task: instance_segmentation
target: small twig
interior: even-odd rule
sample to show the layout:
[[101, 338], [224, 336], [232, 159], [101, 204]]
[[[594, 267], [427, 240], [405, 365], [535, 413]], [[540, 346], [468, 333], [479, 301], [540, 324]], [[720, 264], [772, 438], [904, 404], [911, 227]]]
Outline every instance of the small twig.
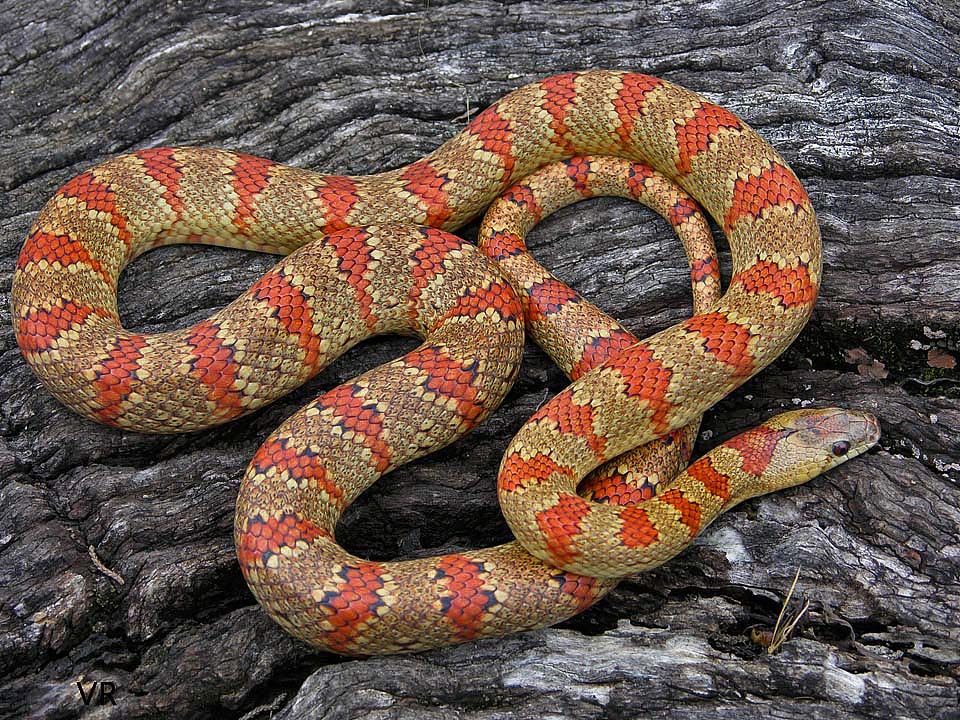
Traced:
[[266, 713], [268, 717], [272, 718], [275, 713], [280, 709], [287, 698], [286, 693], [281, 693], [270, 703], [262, 705], [250, 711], [241, 717], [240, 720], [254, 720], [255, 718], [262, 717]]
[[775, 652], [784, 644], [803, 616], [809, 608], [809, 600], [805, 601], [803, 607], [794, 615], [785, 621], [786, 612], [796, 586], [800, 572], [800, 568], [798, 568], [792, 583], [784, 600], [779, 615], [775, 624], [767, 651], [768, 655], [772, 655]]
[[473, 113], [470, 102], [469, 93], [466, 85], [457, 82], [449, 79], [450, 84], [463, 90], [465, 95], [465, 112], [452, 119], [455, 121], [465, 120], [468, 125], [473, 115]]
[[[469, 94], [467, 86], [452, 80], [447, 80], [450, 84], [464, 91], [465, 97], [465, 112], [453, 118], [454, 122], [465, 120], [468, 125], [473, 114], [470, 102]], [[427, 58], [423, 45], [422, 36], [424, 22], [421, 20], [417, 27], [417, 42], [420, 58], [426, 62]], [[431, 8], [430, 0], [425, 3], [425, 10], [428, 14]]]
[[105, 566], [99, 558], [93, 545], [88, 545], [88, 552], [93, 563], [98, 570], [121, 586], [125, 584], [123, 577], [114, 571]]
[[[423, 47], [422, 40], [422, 32], [425, 24], [422, 19], [417, 26], [417, 43], [421, 59], [426, 61], [426, 54]], [[425, 15], [430, 11], [430, 0], [425, 3]]]
[[535, 412], [539, 410], [547, 401], [549, 396], [549, 390], [545, 388], [544, 392], [543, 397], [538, 404]]

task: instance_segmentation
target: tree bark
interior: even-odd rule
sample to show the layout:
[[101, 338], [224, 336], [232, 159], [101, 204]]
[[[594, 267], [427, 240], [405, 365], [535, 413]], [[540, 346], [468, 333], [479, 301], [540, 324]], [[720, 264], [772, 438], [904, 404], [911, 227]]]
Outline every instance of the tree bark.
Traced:
[[[0, 632], [0, 717], [100, 717], [375, 718], [842, 717], [955, 718], [960, 716], [960, 377], [955, 366], [960, 350], [960, 170], [960, 12], [952, 0], [776, 2], [400, 2], [281, 3], [10, 0], [0, 10], [0, 187], [0, 279]], [[299, 391], [256, 414], [217, 429], [178, 437], [156, 437], [104, 428], [69, 412], [43, 390], [18, 352], [9, 317], [9, 282], [22, 241], [41, 204], [67, 179], [109, 156], [144, 147], [181, 144], [225, 147], [327, 172], [364, 174], [416, 160], [461, 129], [469, 117], [515, 87], [559, 71], [597, 67], [646, 71], [695, 90], [743, 117], [781, 152], [810, 191], [825, 240], [825, 282], [812, 322], [784, 357], [706, 415], [700, 451], [780, 410], [811, 404], [856, 407], [878, 414], [884, 434], [878, 449], [804, 486], [746, 503], [715, 522], [691, 548], [657, 571], [627, 581], [597, 606], [558, 628], [404, 657], [349, 660], [312, 651], [286, 636], [257, 606], [237, 570], [232, 539], [233, 504], [246, 464], [268, 433], [307, 399], [413, 346], [409, 340], [382, 338], [356, 348]], [[499, 458], [519, 425], [567, 381], [539, 350], [531, 347], [509, 401], [467, 439], [387, 477], [347, 512], [337, 536], [352, 552], [375, 559], [420, 556], [507, 540], [494, 491]], [[544, 264], [641, 336], [681, 319], [689, 312], [683, 254], [660, 220], [621, 201], [602, 199], [562, 211], [535, 231], [530, 246]], [[186, 326], [226, 304], [274, 264], [271, 256], [209, 248], [161, 248], [136, 261], [121, 279], [121, 309], [126, 326], [149, 332]], [[793, 637], [771, 656], [751, 635], [772, 629], [796, 571], [800, 570], [791, 610], [811, 602]], [[93, 683], [113, 683], [115, 706], [93, 694]]]

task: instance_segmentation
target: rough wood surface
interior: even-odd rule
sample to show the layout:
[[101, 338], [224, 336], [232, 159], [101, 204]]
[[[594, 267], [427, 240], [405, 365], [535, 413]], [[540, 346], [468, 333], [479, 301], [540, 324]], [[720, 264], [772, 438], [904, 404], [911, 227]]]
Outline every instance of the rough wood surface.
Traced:
[[[72, 415], [46, 394], [24, 364], [13, 340], [6, 297], [0, 306], [0, 711], [4, 717], [197, 717], [292, 718], [789, 717], [960, 718], [960, 376], [949, 364], [960, 355], [960, 171], [960, 13], [954, 0], [635, 2], [156, 2], [9, 0], [0, 7], [0, 283], [7, 294], [16, 253], [37, 210], [62, 182], [108, 156], [149, 145], [190, 144], [227, 147], [325, 171], [365, 173], [413, 161], [464, 126], [466, 117], [522, 83], [568, 69], [603, 67], [648, 71], [699, 91], [742, 116], [781, 151], [808, 187], [820, 217], [828, 265], [815, 319], [784, 358], [708, 415], [702, 449], [780, 409], [810, 402], [866, 408], [882, 418], [882, 448], [803, 487], [748, 503], [718, 521], [694, 547], [657, 571], [624, 583], [606, 601], [563, 627], [408, 657], [350, 661], [311, 652], [285, 636], [253, 603], [235, 563], [231, 534], [234, 497], [247, 462], [266, 434], [305, 399], [412, 345], [390, 338], [357, 348], [293, 397], [224, 428], [182, 437], [153, 437], [111, 430]], [[520, 380], [504, 408], [471, 437], [386, 479], [347, 514], [339, 534], [349, 548], [374, 559], [481, 546], [508, 537], [493, 493], [497, 463], [511, 433], [565, 380], [531, 347]], [[677, 320], [689, 310], [678, 244], [650, 214], [621, 202], [599, 200], [564, 211], [537, 230], [532, 245], [545, 264], [641, 334]], [[225, 304], [273, 263], [268, 256], [192, 247], [160, 250], [137, 261], [120, 283], [125, 323], [143, 331], [181, 327]], [[797, 595], [812, 602], [796, 636], [772, 657], [751, 641], [751, 630], [771, 628], [798, 567]], [[84, 706], [76, 681], [114, 682], [116, 705]]]

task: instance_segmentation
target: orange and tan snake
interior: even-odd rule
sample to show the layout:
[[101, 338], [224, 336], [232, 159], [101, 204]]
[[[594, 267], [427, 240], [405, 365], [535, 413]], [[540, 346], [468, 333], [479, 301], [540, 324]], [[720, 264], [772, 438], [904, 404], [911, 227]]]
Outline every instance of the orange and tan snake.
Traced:
[[[323, 175], [232, 152], [194, 148], [152, 148], [109, 160], [68, 181], [41, 210], [20, 255], [13, 283], [13, 322], [20, 349], [45, 386], [68, 407], [109, 425], [148, 432], [181, 432], [209, 427], [258, 409], [317, 374], [341, 352], [375, 333], [413, 333], [425, 340], [419, 348], [316, 398], [284, 422], [260, 447], [242, 480], [234, 533], [242, 571], [259, 602], [290, 633], [318, 647], [353, 655], [411, 651], [549, 625], [590, 606], [623, 576], [661, 564], [681, 550], [720, 513], [746, 498], [794, 485], [871, 447], [879, 433], [869, 415], [830, 409], [786, 414], [732, 439], [679, 473], [701, 413], [775, 359], [799, 333], [811, 312], [821, 277], [820, 235], [808, 196], [782, 158], [736, 116], [681, 87], [641, 74], [592, 70], [553, 77], [512, 91], [426, 158], [396, 170], [363, 177]], [[335, 543], [334, 530], [342, 511], [381, 474], [459, 438], [496, 407], [515, 379], [523, 343], [524, 322], [575, 382], [536, 412], [508, 445], [497, 480], [501, 506], [518, 543], [402, 562], [373, 562], [352, 556]], [[682, 234], [706, 229], [693, 197], [721, 226], [732, 248], [733, 274], [725, 294], [716, 298], [717, 268], [712, 248], [686, 238], [698, 314], [641, 342], [533, 263], [522, 245], [527, 226], [549, 212], [564, 175], [576, 193], [623, 192], [648, 199]], [[132, 258], [157, 245], [198, 241], [289, 255], [228, 307], [190, 328], [151, 336], [122, 329], [117, 311], [117, 278]], [[571, 157], [512, 189], [485, 222], [480, 244], [497, 263], [450, 234], [518, 181], [544, 166]], [[595, 153], [632, 162], [580, 157]], [[668, 440], [623, 454], [663, 436]]]

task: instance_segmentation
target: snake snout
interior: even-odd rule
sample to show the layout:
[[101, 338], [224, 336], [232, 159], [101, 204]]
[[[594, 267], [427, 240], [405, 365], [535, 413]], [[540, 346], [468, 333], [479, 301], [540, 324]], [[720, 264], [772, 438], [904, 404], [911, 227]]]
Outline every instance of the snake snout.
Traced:
[[857, 413], [862, 419], [864, 425], [863, 434], [864, 440], [867, 444], [867, 448], [872, 447], [880, 440], [881, 432], [878, 419], [870, 413]]
[[788, 429], [798, 431], [804, 442], [824, 448], [828, 448], [838, 464], [861, 454], [877, 443], [880, 437], [879, 424], [875, 416], [865, 412], [835, 408], [824, 408], [799, 412], [787, 425]]
[[854, 457], [866, 451], [878, 442], [880, 435], [879, 424], [875, 416], [864, 412], [848, 410], [840, 410], [835, 419], [838, 426], [835, 432], [848, 435], [845, 441], [849, 446], [842, 455], [847, 459]]

